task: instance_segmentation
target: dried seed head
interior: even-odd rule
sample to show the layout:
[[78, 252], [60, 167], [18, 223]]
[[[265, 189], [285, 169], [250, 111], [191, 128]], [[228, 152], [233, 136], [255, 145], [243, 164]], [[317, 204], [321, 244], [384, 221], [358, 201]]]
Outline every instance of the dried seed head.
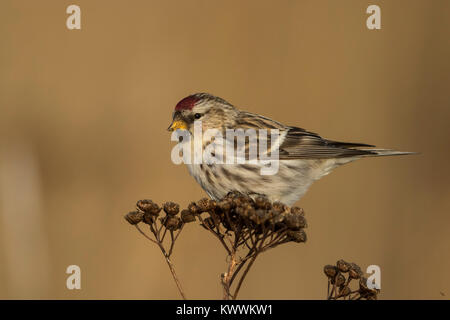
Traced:
[[298, 242], [296, 243], [306, 242], [307, 238], [306, 234], [303, 230], [295, 231], [289, 230], [287, 233], [287, 235], [291, 241]]
[[211, 210], [215, 208], [216, 206], [216, 202], [213, 200], [206, 198], [202, 198], [204, 199], [199, 200], [196, 204], [200, 212], [206, 212]]
[[151, 200], [146, 200], [148, 199], [144, 200], [139, 200], [136, 205], [138, 208], [144, 212], [157, 216], [161, 210], [161, 208], [155, 203]]
[[330, 278], [334, 278], [336, 275], [338, 271], [337, 267], [332, 265], [326, 265], [324, 268], [324, 272], [327, 277]]
[[235, 207], [245, 207], [253, 204], [251, 199], [248, 197], [243, 195], [239, 195], [232, 199], [232, 202]]
[[300, 223], [300, 228], [307, 228], [307, 222], [304, 216], [302, 215], [297, 215], [298, 218]]
[[221, 201], [216, 205], [221, 209], [221, 210], [225, 212], [229, 212], [231, 210], [232, 206], [232, 202], [230, 200], [226, 199]]
[[217, 202], [214, 200], [210, 199], [209, 203], [210, 209], [211, 210], [215, 210], [213, 209], [217, 208]]
[[249, 205], [248, 206], [242, 207], [237, 207], [236, 209], [236, 213], [244, 219], [252, 217], [256, 218], [256, 213], [254, 208]]
[[179, 205], [173, 202], [167, 202], [163, 204], [163, 209], [166, 214], [170, 216], [174, 216], [178, 214], [180, 208]]
[[350, 266], [349, 273], [349, 277], [352, 279], [358, 279], [362, 277], [364, 273], [362, 271], [359, 266], [354, 263], [351, 263]]
[[272, 205], [269, 200], [265, 197], [261, 196], [257, 196], [259, 197], [256, 197], [254, 201], [255, 201], [255, 205], [257, 209], [267, 210], [271, 209]]
[[301, 228], [305, 228], [307, 225], [306, 220], [303, 216], [296, 214], [294, 214], [290, 213], [292, 214], [287, 214], [285, 217], [285, 222], [287, 227], [292, 230], [300, 230]]
[[197, 206], [195, 202], [191, 202], [188, 206], [188, 208], [187, 208], [192, 214], [196, 215], [196, 214], [200, 213], [200, 209]]
[[279, 224], [283, 222], [285, 218], [285, 215], [281, 213], [279, 214], [272, 212], [272, 223], [277, 224]]
[[280, 202], [274, 202], [272, 205], [272, 213], [275, 215], [279, 215], [284, 212], [287, 211], [287, 206]]
[[260, 224], [264, 224], [268, 219], [269, 218], [267, 213], [266, 211], [261, 209], [256, 209], [254, 217], [255, 215], [256, 219], [255, 223]]
[[340, 271], [345, 273], [348, 272], [351, 268], [351, 264], [341, 259], [342, 260], [337, 261], [336, 265]]
[[304, 216], [304, 210], [302, 208], [296, 207], [291, 207], [290, 211], [291, 211], [292, 214]]
[[182, 222], [180, 218], [176, 216], [169, 216], [165, 219], [164, 220], [164, 226], [169, 230], [174, 231], [180, 228], [182, 224]]
[[184, 223], [188, 223], [196, 221], [195, 220], [195, 215], [193, 214], [188, 210], [182, 210], [181, 213], [181, 218]]
[[135, 225], [142, 221], [143, 219], [144, 214], [142, 212], [136, 211], [132, 211], [125, 215], [125, 217], [124, 217], [130, 224]]
[[237, 207], [235, 210], [236, 214], [244, 218], [247, 218], [248, 217], [247, 210], [246, 212], [245, 208], [241, 207]]

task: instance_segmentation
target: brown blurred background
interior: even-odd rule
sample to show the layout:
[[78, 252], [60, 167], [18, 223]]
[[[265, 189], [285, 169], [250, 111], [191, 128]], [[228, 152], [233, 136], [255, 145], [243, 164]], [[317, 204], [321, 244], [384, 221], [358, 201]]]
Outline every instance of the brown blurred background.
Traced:
[[[327, 284], [321, 267], [342, 258], [359, 263], [364, 269], [372, 263], [381, 266], [382, 299], [447, 299], [450, 295], [450, 190], [449, 186], [450, 82], [450, 1], [437, 1], [307, 1], [295, 0], [213, 1], [201, 0], [175, 1], [1, 0], [0, 9], [0, 298], [129, 299], [178, 298], [178, 293], [159, 250], [124, 221], [123, 215], [133, 208], [137, 199], [150, 198], [160, 203], [169, 199], [185, 205], [206, 195], [182, 166], [173, 165], [170, 159], [172, 144], [167, 129], [175, 103], [190, 93], [205, 91], [221, 96], [237, 106], [338, 140], [371, 143], [382, 147], [421, 152], [419, 156], [367, 159], [340, 168], [315, 184], [298, 204], [306, 210], [309, 240], [305, 245], [287, 245], [260, 256], [241, 291], [241, 299], [324, 299]], [[174, 261], [189, 298], [220, 298], [219, 274], [225, 269], [224, 253], [218, 242], [200, 228], [190, 224], [175, 248]], [[82, 267], [82, 290], [66, 290], [66, 267], [72, 264]], [[72, 3], [81, 6], [82, 30], [66, 29], [66, 7]], [[380, 4], [382, 29], [373, 32], [366, 28], [366, 8], [372, 4]]]

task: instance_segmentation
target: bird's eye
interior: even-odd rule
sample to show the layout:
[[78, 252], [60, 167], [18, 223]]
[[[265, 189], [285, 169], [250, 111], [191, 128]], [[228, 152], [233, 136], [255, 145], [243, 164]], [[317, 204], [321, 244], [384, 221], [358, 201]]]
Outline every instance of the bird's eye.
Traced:
[[197, 119], [201, 118], [202, 115], [199, 113], [195, 113], [194, 118]]

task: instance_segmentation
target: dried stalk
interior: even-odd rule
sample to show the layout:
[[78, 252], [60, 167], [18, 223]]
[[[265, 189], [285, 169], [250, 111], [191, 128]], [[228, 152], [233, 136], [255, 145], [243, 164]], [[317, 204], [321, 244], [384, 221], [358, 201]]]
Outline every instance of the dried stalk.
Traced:
[[[326, 265], [324, 268], [324, 272], [328, 279], [327, 294], [327, 300], [359, 300], [363, 299], [370, 300], [376, 300], [380, 290], [369, 288], [367, 284], [367, 279], [359, 266], [354, 263], [349, 263], [341, 259], [342, 260], [337, 261], [336, 265]], [[352, 290], [350, 285], [353, 280], [359, 281], [357, 290]], [[332, 285], [332, 288], [330, 292], [330, 285]]]
[[[226, 272], [221, 275], [221, 280], [224, 300], [236, 299], [249, 272], [260, 254], [287, 242], [293, 242], [302, 243], [306, 241], [306, 235], [303, 229], [307, 227], [302, 209], [295, 207], [290, 208], [280, 203], [271, 203], [264, 197], [257, 197], [253, 199], [247, 196], [233, 192], [218, 202], [205, 198], [191, 204], [179, 214], [179, 205], [171, 202], [165, 203], [162, 209], [150, 200], [140, 200], [137, 204], [138, 210], [128, 213], [124, 218], [149, 240], [158, 245], [165, 258], [178, 289], [182, 298], [186, 298], [173, 264], [170, 259], [176, 242], [185, 224], [196, 220], [217, 239], [226, 251], [228, 264]], [[137, 225], [142, 222], [147, 224], [154, 238], [150, 237]], [[169, 233], [169, 248], [167, 251], [164, 243]], [[158, 218], [161, 209], [165, 212], [166, 216]]]

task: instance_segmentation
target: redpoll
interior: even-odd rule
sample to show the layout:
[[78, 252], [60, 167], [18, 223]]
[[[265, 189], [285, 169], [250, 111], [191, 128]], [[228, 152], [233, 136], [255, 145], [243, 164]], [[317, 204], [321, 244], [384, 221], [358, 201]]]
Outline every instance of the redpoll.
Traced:
[[[359, 143], [351, 143], [341, 142], [325, 139], [316, 134], [298, 127], [288, 126], [263, 116], [240, 110], [221, 98], [205, 93], [199, 93], [184, 98], [176, 105], [172, 123], [169, 127], [169, 131], [180, 130], [192, 138], [191, 142], [196, 139], [195, 123], [201, 123], [201, 134], [209, 129], [217, 129], [221, 134], [221, 142], [214, 136], [214, 144], [224, 146], [229, 140], [227, 134], [238, 129], [259, 131], [264, 130], [278, 133], [275, 140], [264, 141], [268, 146], [270, 154], [277, 151], [276, 165], [277, 169], [275, 174], [262, 174], [262, 170], [268, 164], [261, 161], [243, 163], [236, 161], [229, 163], [230, 157], [222, 158], [222, 162], [193, 162], [186, 163], [190, 173], [213, 200], [219, 200], [232, 191], [237, 191], [255, 198], [259, 195], [265, 195], [271, 201], [279, 201], [290, 206], [304, 195], [313, 182], [328, 174], [338, 166], [364, 157], [375, 156], [402, 155], [411, 153], [384, 149], [376, 149], [371, 145]], [[202, 136], [200, 146], [204, 152], [212, 140]], [[245, 154], [246, 158], [251, 152], [251, 138], [245, 145]], [[258, 147], [263, 142], [260, 135], [256, 137]], [[228, 149], [222, 156], [228, 155]], [[259, 154], [257, 160], [263, 157]], [[232, 137], [233, 143], [236, 138]]]

